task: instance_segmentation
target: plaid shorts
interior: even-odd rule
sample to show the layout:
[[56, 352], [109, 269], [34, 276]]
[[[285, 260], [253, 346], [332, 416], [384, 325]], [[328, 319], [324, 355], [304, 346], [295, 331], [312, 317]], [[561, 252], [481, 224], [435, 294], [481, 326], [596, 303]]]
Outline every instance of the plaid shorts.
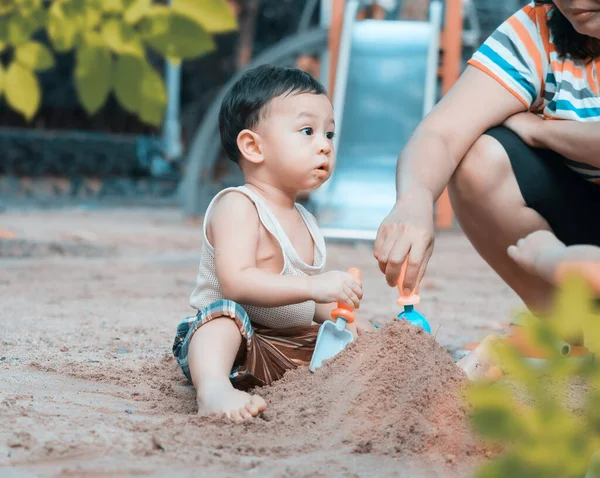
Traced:
[[267, 385], [282, 377], [286, 371], [302, 365], [308, 365], [312, 357], [319, 327], [318, 325], [303, 326], [284, 329], [268, 329], [252, 323], [243, 307], [231, 300], [220, 300], [213, 303], [193, 316], [186, 317], [178, 326], [173, 346], [173, 353], [187, 379], [191, 381], [189, 365], [189, 347], [194, 333], [201, 327], [212, 320], [227, 317], [234, 320], [243, 338], [235, 363], [230, 373], [230, 380], [235, 387], [243, 390], [259, 386]]

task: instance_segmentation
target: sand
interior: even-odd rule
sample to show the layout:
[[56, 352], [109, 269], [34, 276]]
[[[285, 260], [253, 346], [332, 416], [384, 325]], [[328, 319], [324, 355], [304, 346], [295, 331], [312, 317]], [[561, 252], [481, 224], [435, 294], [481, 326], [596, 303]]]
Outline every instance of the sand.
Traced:
[[349, 446], [355, 454], [375, 453], [395, 457], [409, 457], [431, 462], [459, 462], [472, 464], [474, 459], [485, 455], [486, 448], [478, 446], [470, 430], [462, 395], [463, 388], [467, 382], [466, 377], [443, 348], [421, 329], [400, 321], [394, 321], [381, 329], [361, 336], [341, 354], [313, 374], [303, 368], [289, 373], [280, 381], [265, 389], [256, 391], [273, 404], [264, 414], [264, 418], [292, 434], [295, 429], [314, 430], [317, 434], [314, 440], [330, 447]]
[[[167, 208], [98, 210], [80, 208], [43, 211], [10, 209], [0, 216], [0, 225], [16, 233], [15, 239], [0, 242], [0, 476], [195, 476], [233, 476], [244, 474], [259, 476], [469, 476], [486, 452], [471, 435], [459, 393], [466, 379], [456, 367], [450, 353], [461, 344], [505, 329], [507, 319], [520, 302], [485, 265], [459, 232], [441, 234], [423, 288], [420, 309], [430, 321], [437, 341], [408, 324], [396, 322], [363, 336], [344, 353], [313, 375], [305, 368], [288, 373], [283, 380], [261, 391], [270, 407], [254, 422], [236, 426], [216, 417], [197, 417], [193, 388], [185, 381], [169, 351], [177, 322], [192, 311], [186, 303], [193, 286], [200, 244], [198, 226], [185, 224], [177, 210]], [[363, 272], [365, 296], [359, 313], [379, 323], [389, 324], [397, 313], [394, 290], [387, 287], [377, 267], [369, 244], [343, 245], [329, 246], [329, 268], [344, 269], [357, 265]]]

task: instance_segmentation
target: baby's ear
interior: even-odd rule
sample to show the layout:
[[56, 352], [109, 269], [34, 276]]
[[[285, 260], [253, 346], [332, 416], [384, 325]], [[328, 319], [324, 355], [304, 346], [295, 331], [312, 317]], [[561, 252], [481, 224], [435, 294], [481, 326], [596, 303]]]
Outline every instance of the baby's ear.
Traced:
[[247, 160], [258, 165], [264, 161], [264, 157], [261, 146], [260, 136], [256, 133], [248, 129], [244, 129], [238, 134], [237, 143], [241, 155]]

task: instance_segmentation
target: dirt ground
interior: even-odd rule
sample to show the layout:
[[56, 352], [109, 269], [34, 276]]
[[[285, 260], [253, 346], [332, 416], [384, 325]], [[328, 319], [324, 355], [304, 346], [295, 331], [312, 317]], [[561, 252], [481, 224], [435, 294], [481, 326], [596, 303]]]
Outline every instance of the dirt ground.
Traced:
[[[288, 374], [279, 386], [264, 392], [272, 405], [268, 414], [251, 424], [232, 425], [214, 417], [197, 417], [193, 388], [184, 380], [170, 352], [176, 326], [183, 317], [192, 313], [187, 301], [194, 284], [201, 242], [198, 224], [186, 224], [178, 210], [169, 208], [87, 209], [83, 207], [57, 210], [9, 209], [0, 215], [0, 226], [15, 232], [16, 238], [0, 240], [0, 476], [57, 476], [66, 477], [167, 476], [235, 476], [243, 473], [252, 476], [468, 476], [478, 462], [467, 449], [464, 457], [444, 452], [465, 437], [443, 434], [443, 446], [430, 446], [427, 457], [407, 451], [412, 442], [404, 436], [393, 408], [383, 414], [377, 407], [394, 407], [386, 396], [392, 386], [403, 392], [404, 382], [365, 382], [352, 398], [353, 408], [377, 415], [395, 433], [361, 441], [359, 446], [350, 438], [331, 441], [350, 427], [348, 419], [335, 411], [350, 399], [344, 391], [352, 376], [330, 372], [310, 378], [306, 369]], [[403, 367], [403, 355], [408, 349], [415, 372], [406, 389], [422, 381], [429, 383], [424, 401], [463, 380], [453, 372], [452, 379], [437, 380], [418, 355], [435, 356], [434, 366], [453, 369], [450, 353], [462, 344], [505, 329], [511, 314], [521, 306], [517, 297], [486, 266], [459, 231], [439, 233], [427, 276], [422, 284], [420, 310], [429, 320], [440, 350], [429, 337], [401, 346], [386, 366]], [[328, 245], [328, 269], [345, 269], [353, 265], [362, 269], [365, 296], [359, 313], [380, 324], [389, 323], [398, 312], [395, 289], [388, 288], [372, 256], [371, 243]], [[294, 384], [310, 387], [310, 379], [329, 383], [328, 410], [320, 397], [298, 389]], [[353, 370], [355, 375], [376, 366], [365, 358]], [[386, 327], [387, 349], [393, 349], [394, 325]], [[285, 428], [281, 417], [295, 417], [298, 426]], [[415, 403], [421, 422], [432, 411]], [[432, 432], [427, 444], [436, 443], [440, 431]], [[285, 394], [295, 394], [295, 401], [285, 401]], [[360, 347], [347, 355], [360, 357]], [[295, 411], [293, 404], [307, 400]], [[463, 413], [457, 404], [453, 413]], [[377, 346], [373, 335], [370, 347]]]

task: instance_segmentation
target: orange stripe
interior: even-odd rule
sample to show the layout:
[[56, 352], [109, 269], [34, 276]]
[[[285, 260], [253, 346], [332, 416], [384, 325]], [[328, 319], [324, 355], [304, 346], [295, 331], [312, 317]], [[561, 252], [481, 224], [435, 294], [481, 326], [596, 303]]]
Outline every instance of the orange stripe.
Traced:
[[551, 116], [544, 112], [543, 115], [544, 119], [556, 121], [564, 121], [564, 119]]
[[471, 58], [467, 63], [473, 66], [487, 74], [498, 82], [514, 96], [520, 101], [521, 101], [527, 110], [529, 110], [530, 106], [525, 99], [520, 96], [516, 91], [511, 88], [499, 77], [494, 73], [487, 67], [478, 61]]
[[515, 31], [525, 46], [529, 55], [534, 62], [537, 73], [540, 81], [541, 88], [540, 92], [544, 90], [544, 84], [542, 60], [542, 55], [525, 26], [520, 22], [516, 16], [512, 16], [508, 21], [508, 23]]
[[576, 78], [581, 79], [583, 78], [584, 74], [582, 69], [577, 67], [573, 62], [568, 60], [561, 61], [554, 61], [551, 63], [553, 71], [569, 72]]
[[545, 49], [547, 60], [549, 63], [549, 53], [556, 50], [554, 44], [551, 44], [549, 38], [549, 31], [547, 23], [547, 10], [544, 6], [535, 8], [536, 24], [539, 29], [544, 49]]

